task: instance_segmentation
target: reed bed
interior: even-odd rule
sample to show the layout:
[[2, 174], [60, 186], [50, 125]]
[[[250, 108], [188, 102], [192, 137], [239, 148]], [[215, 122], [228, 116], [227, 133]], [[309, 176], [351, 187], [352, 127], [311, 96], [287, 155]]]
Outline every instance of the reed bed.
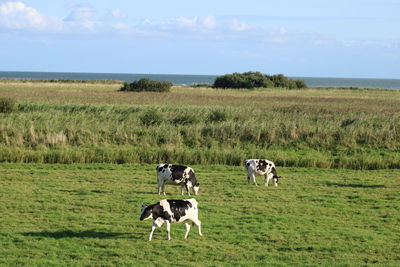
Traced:
[[400, 168], [400, 91], [380, 90], [311, 88], [306, 90], [269, 89], [247, 90], [217, 90], [209, 88], [193, 88], [175, 85], [170, 93], [141, 92], [117, 92], [122, 83], [82, 83], [1, 81], [0, 86], [1, 96], [14, 99], [18, 103], [16, 112], [0, 115], [0, 162], [83, 163], [151, 163], [163, 161], [191, 164], [225, 164], [240, 165], [246, 157], [265, 157], [276, 161], [278, 165], [309, 167], [364, 169]]
[[[301, 97], [283, 95], [270, 97], [270, 104], [261, 105], [259, 98], [268, 98], [262, 91], [246, 94], [242, 92], [222, 94], [218, 91], [215, 96], [218, 102], [227, 101], [228, 105], [209, 105], [209, 101], [197, 96], [197, 105], [179, 105], [175, 102], [162, 105], [158, 103], [153, 105], [97, 104], [19, 103], [17, 112], [0, 115], [0, 161], [8, 162], [63, 163], [135, 163], [178, 162], [188, 164], [221, 164], [240, 165], [245, 158], [256, 157], [272, 158], [278, 165], [287, 166], [364, 169], [400, 168], [400, 114], [397, 110], [396, 99], [384, 99], [363, 97], [357, 100], [337, 97], [315, 97], [304, 102], [298, 101]], [[140, 100], [151, 94], [159, 98], [178, 96], [178, 101], [188, 98], [187, 93], [196, 96], [204, 94], [208, 99], [212, 92], [178, 91], [174, 95], [153, 93], [135, 95]], [[242, 105], [231, 104], [237, 101], [246, 102]]]

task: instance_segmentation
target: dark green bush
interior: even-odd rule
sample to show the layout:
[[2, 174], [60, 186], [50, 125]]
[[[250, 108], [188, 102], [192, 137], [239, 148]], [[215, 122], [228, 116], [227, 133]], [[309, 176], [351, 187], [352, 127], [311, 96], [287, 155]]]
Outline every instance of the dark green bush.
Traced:
[[14, 111], [15, 107], [15, 102], [14, 100], [10, 98], [0, 97], [0, 113], [10, 113]]
[[223, 110], [214, 110], [210, 112], [207, 117], [207, 122], [223, 122], [227, 120], [228, 119], [228, 115], [227, 111]]
[[244, 73], [240, 73], [226, 74], [222, 76], [217, 77], [213, 85], [214, 88], [224, 88], [222, 89], [231, 88], [236, 89], [241, 88], [245, 88], [249, 89], [258, 88], [278, 87], [282, 87], [291, 89], [308, 88], [304, 81], [300, 80], [293, 80], [281, 74], [273, 75], [265, 75], [259, 72], [246, 72]]
[[156, 92], [169, 92], [173, 84], [171, 82], [167, 81], [159, 81], [153, 80], [146, 78], [142, 78], [141, 80], [135, 81], [131, 83], [124, 83], [123, 87], [122, 87], [118, 90], [123, 91], [128, 91], [141, 92], [145, 91]]
[[176, 125], [186, 125], [193, 124], [197, 123], [201, 121], [201, 116], [197, 114], [195, 115], [196, 114], [183, 113], [185, 114], [180, 114], [176, 117], [171, 120], [172, 123]]
[[297, 88], [307, 88], [307, 86], [304, 80], [295, 80], [295, 81]]
[[162, 116], [158, 111], [154, 109], [150, 109], [142, 114], [139, 118], [142, 124], [146, 126], [148, 126], [158, 124], [162, 122]]
[[248, 72], [246, 73], [240, 73], [226, 74], [222, 76], [217, 77], [214, 83], [214, 87], [217, 88], [250, 88], [248, 89], [259, 87], [264, 87], [265, 78], [264, 75], [259, 72]]
[[210, 83], [195, 83], [191, 85], [191, 87], [198, 88], [210, 88], [214, 85]]

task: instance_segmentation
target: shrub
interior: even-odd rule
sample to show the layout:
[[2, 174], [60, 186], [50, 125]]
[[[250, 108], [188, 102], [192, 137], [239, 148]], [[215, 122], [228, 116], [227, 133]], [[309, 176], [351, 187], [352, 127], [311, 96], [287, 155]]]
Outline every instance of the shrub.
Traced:
[[272, 75], [265, 75], [259, 72], [246, 72], [244, 73], [240, 73], [226, 74], [222, 76], [217, 77], [213, 85], [214, 88], [224, 88], [222, 89], [231, 88], [236, 89], [241, 88], [245, 88], [250, 89], [264, 87], [282, 87], [292, 89], [307, 88], [305, 82], [301, 80], [292, 80], [282, 74]]
[[249, 89], [259, 87], [264, 87], [264, 85], [265, 77], [259, 72], [248, 72], [242, 74], [240, 73], [226, 74], [222, 76], [217, 77], [214, 83], [214, 87], [217, 88], [247, 88]]
[[213, 110], [208, 114], [207, 121], [210, 122], [221, 122], [226, 121], [228, 117], [228, 113], [224, 110]]
[[162, 115], [156, 110], [154, 109], [150, 109], [142, 114], [139, 118], [142, 124], [146, 126], [154, 125], [157, 124], [161, 123], [162, 119]]
[[131, 83], [124, 83], [123, 87], [122, 87], [118, 90], [123, 91], [128, 91], [141, 92], [145, 91], [158, 92], [169, 92], [173, 84], [171, 82], [167, 81], [159, 81], [153, 80], [146, 78], [142, 78], [141, 80], [135, 81]]
[[192, 87], [197, 88], [211, 88], [213, 85], [209, 83], [194, 83], [190, 86]]
[[0, 97], [0, 113], [10, 113], [14, 111], [15, 107], [15, 102], [14, 100], [10, 98]]
[[307, 86], [304, 80], [295, 80], [296, 86], [298, 88], [307, 88]]
[[172, 123], [176, 125], [186, 125], [193, 124], [197, 123], [201, 121], [201, 119], [200, 115], [198, 115], [186, 113], [187, 114], [180, 114], [176, 117], [171, 120]]

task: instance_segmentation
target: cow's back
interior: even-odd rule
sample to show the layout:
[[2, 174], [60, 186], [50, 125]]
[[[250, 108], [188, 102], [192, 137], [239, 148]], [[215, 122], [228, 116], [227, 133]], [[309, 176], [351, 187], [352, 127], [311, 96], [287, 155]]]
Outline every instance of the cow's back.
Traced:
[[173, 222], [182, 222], [189, 219], [197, 218], [198, 214], [197, 208], [198, 204], [196, 200], [194, 199], [186, 199], [182, 200], [172, 199], [165, 199], [160, 201], [160, 205], [162, 206], [164, 211], [170, 215], [170, 220]]
[[267, 173], [273, 168], [275, 168], [275, 164], [271, 161], [264, 159], [249, 159], [244, 161], [244, 166], [249, 175], [253, 174], [258, 175], [263, 175]]
[[172, 183], [178, 184], [182, 182], [186, 179], [188, 179], [193, 182], [194, 185], [196, 183], [194, 170], [190, 167], [189, 167], [182, 165], [175, 165], [167, 164], [161, 163], [163, 164], [158, 164], [156, 168], [158, 178], [161, 179], [167, 180]]

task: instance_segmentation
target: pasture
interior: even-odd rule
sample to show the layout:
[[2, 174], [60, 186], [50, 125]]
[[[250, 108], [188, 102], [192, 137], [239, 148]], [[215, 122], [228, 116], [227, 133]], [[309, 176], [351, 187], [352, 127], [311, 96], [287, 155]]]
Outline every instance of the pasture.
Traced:
[[[400, 193], [400, 91], [339, 88], [228, 90], [174, 86], [170, 93], [132, 92], [117, 92], [123, 84], [116, 81], [101, 82], [12, 80], [2, 79], [0, 83], [0, 96], [14, 99], [17, 104], [13, 112], [0, 114], [0, 266], [47, 266], [67, 265], [76, 266], [271, 266], [352, 266], [367, 265], [398, 266], [400, 262]], [[165, 226], [155, 231], [152, 242], [147, 242], [151, 221], [139, 222], [141, 204], [155, 204], [164, 197], [157, 194], [155, 166], [162, 162], [187, 164], [195, 169], [200, 186], [199, 211], [204, 236], [200, 237], [193, 226], [187, 241], [183, 239], [184, 224], [171, 224], [172, 241], [166, 241]], [[267, 158], [274, 161], [282, 178], [278, 187], [249, 186], [241, 163], [248, 158]], [[182, 198], [179, 186], [166, 185], [167, 198]], [[257, 177], [257, 183], [262, 184], [261, 177]]]
[[[200, 195], [196, 197], [199, 203], [199, 216], [203, 224], [203, 237], [197, 236], [196, 227], [192, 228], [187, 240], [183, 240], [184, 224], [172, 224], [171, 231], [172, 241], [166, 241], [165, 226], [156, 230], [152, 242], [147, 242], [151, 221], [139, 221], [141, 203], [155, 203], [161, 199], [156, 193], [155, 164], [30, 164], [0, 163], [0, 196], [0, 266], [55, 266], [60, 265], [83, 266], [245, 266], [358, 266], [363, 265], [398, 266], [400, 262], [400, 206], [400, 179], [398, 170], [357, 170], [278, 167], [278, 173], [283, 176], [279, 187], [249, 186], [242, 166], [194, 165], [201, 187]], [[167, 198], [181, 198], [179, 186], [166, 185]], [[259, 183], [262, 177], [257, 177]]]

